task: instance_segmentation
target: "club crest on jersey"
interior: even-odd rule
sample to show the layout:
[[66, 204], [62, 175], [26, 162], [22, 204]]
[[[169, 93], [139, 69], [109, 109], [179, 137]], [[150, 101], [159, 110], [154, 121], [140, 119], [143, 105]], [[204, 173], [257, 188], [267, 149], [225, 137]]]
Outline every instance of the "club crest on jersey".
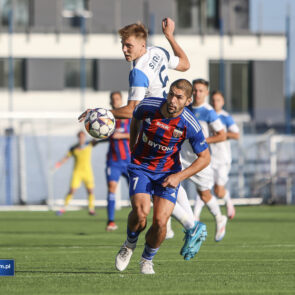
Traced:
[[158, 121], [156, 124], [157, 126], [165, 130], [169, 130], [170, 128], [170, 126]]
[[180, 138], [182, 136], [183, 132], [183, 131], [176, 129], [174, 129], [173, 133], [173, 137], [178, 138]]

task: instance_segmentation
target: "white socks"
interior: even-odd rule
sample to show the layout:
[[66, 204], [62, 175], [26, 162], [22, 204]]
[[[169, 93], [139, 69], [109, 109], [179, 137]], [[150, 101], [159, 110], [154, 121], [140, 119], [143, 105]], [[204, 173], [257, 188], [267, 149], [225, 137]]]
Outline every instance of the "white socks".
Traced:
[[205, 204], [201, 199], [198, 193], [197, 192], [196, 199], [194, 209], [194, 216], [195, 220], [199, 221], [200, 219], [201, 212]]
[[190, 229], [194, 227], [194, 217], [186, 192], [182, 186], [180, 186], [179, 189], [177, 199], [172, 215], [175, 218], [182, 224], [185, 229]]
[[209, 202], [206, 203], [207, 207], [209, 208], [209, 210], [213, 216], [215, 216], [216, 219], [222, 215], [221, 212], [220, 207], [217, 200], [215, 196], [212, 196], [212, 197]]
[[223, 199], [224, 199], [225, 203], [226, 204], [231, 201], [230, 194], [228, 190], [227, 189], [225, 195]]

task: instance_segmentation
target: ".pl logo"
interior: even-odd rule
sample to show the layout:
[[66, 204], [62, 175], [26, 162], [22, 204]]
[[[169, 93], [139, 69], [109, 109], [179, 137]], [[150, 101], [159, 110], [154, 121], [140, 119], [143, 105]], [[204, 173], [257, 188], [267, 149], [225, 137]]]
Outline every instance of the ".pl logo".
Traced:
[[2, 259], [0, 259], [0, 276], [14, 276], [15, 266], [14, 260]]

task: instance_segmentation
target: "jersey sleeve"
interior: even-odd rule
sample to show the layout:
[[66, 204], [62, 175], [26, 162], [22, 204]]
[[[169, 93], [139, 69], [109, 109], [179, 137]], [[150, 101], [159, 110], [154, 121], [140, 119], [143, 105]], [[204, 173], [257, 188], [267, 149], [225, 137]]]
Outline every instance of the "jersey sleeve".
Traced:
[[167, 50], [161, 47], [157, 47], [163, 51], [166, 56], [168, 64], [168, 68], [170, 69], [174, 69], [178, 66], [179, 62], [179, 57], [175, 56], [176, 55], [171, 55]]
[[189, 141], [194, 152], [195, 153], [197, 154], [203, 151], [208, 148], [208, 144], [207, 143], [201, 127], [198, 121], [196, 120], [195, 120], [188, 123], [187, 128], [187, 138]]
[[211, 128], [216, 132], [218, 132], [222, 130], [223, 129], [224, 129], [221, 121], [217, 114], [214, 110], [211, 110], [208, 115], [208, 122]]
[[140, 101], [144, 99], [146, 91], [149, 85], [149, 80], [147, 76], [146, 76], [144, 72], [138, 69], [135, 68], [130, 71], [129, 78], [129, 91], [128, 100], [135, 100]]
[[142, 102], [136, 106], [133, 113], [133, 117], [138, 120], [142, 120], [143, 119], [144, 111], [145, 113], [144, 108], [144, 106]]
[[228, 116], [226, 119], [227, 130], [231, 132], [238, 133], [239, 133], [239, 128], [231, 116]]

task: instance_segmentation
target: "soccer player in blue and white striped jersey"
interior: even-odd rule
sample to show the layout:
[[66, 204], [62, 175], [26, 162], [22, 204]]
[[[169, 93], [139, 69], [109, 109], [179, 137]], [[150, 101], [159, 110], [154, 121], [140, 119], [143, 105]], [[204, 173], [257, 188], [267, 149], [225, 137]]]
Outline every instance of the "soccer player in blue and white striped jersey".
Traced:
[[[212, 106], [207, 103], [206, 99], [209, 93], [209, 82], [203, 79], [197, 79], [193, 81], [193, 102], [190, 108], [192, 112], [199, 121], [205, 136], [207, 143], [211, 144], [224, 141], [226, 137], [221, 121]], [[221, 241], [225, 234], [226, 229], [227, 217], [222, 214], [216, 198], [210, 193], [214, 183], [212, 166], [210, 165], [191, 179], [196, 183], [196, 187], [198, 194], [194, 212], [196, 220], [199, 220], [200, 216], [200, 198], [208, 207], [213, 216], [215, 217], [216, 225], [215, 241]], [[184, 166], [188, 165], [195, 158], [190, 154], [192, 154], [189, 146], [183, 146], [182, 155]]]
[[221, 91], [213, 91], [211, 98], [211, 102], [213, 107], [220, 119], [222, 123], [224, 129], [226, 133], [227, 140], [222, 142], [214, 143], [210, 144], [212, 158], [211, 159], [212, 167], [214, 174], [214, 192], [217, 197], [224, 199], [226, 205], [228, 218], [233, 219], [235, 215], [235, 209], [231, 199], [229, 190], [225, 187], [228, 181], [228, 175], [230, 171], [232, 158], [231, 153], [230, 139], [239, 140], [239, 129], [237, 125], [230, 114], [223, 109], [224, 103], [224, 97]]

